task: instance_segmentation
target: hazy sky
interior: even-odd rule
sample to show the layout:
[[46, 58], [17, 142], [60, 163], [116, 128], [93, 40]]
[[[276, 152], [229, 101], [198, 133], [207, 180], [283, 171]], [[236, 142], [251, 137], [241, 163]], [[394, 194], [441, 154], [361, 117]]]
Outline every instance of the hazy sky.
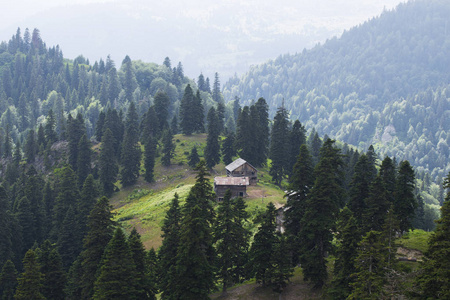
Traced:
[[235, 72], [244, 72], [250, 65], [275, 58], [281, 54], [299, 52], [336, 35], [379, 14], [385, 9], [391, 9], [405, 1], [395, 0], [210, 0], [203, 1], [197, 0], [114, 0], [16, 0], [2, 2], [0, 16], [0, 41], [8, 41], [17, 28], [39, 28], [43, 39], [49, 47], [59, 43], [65, 57], [72, 59], [81, 54], [93, 61], [106, 57], [109, 53], [115, 61], [121, 61], [125, 55], [148, 62], [162, 63], [165, 56], [169, 56], [176, 63], [181, 60], [189, 76], [196, 76], [200, 71], [210, 73], [220, 70], [227, 78]]

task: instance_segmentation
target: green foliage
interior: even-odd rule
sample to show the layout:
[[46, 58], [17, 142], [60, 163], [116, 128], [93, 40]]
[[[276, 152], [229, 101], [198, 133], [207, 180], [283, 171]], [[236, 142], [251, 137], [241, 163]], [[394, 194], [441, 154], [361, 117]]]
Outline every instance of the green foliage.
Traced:
[[117, 228], [112, 238], [106, 248], [101, 262], [99, 265], [99, 273], [94, 285], [94, 292], [93, 299], [125, 299], [123, 298], [135, 299], [144, 292], [143, 287], [137, 276], [142, 275], [137, 273], [135, 262], [133, 259], [128, 243], [122, 229]]
[[118, 167], [114, 147], [114, 138], [112, 133], [109, 128], [105, 130], [102, 139], [102, 143], [100, 151], [99, 160], [99, 179], [103, 195], [110, 195], [113, 193], [115, 185], [114, 186], [118, 172]]
[[274, 123], [272, 129], [271, 136], [271, 140], [269, 152], [269, 157], [272, 161], [270, 170], [270, 174], [273, 180], [276, 185], [281, 185], [281, 182], [284, 176], [290, 172], [288, 164], [289, 164], [289, 154], [290, 150], [288, 138], [289, 134], [288, 124], [289, 125], [288, 119], [288, 115], [287, 111], [283, 106], [277, 109], [277, 113], [274, 118]]
[[[420, 298], [435, 299], [445, 299], [450, 297], [450, 292], [449, 280], [450, 272], [448, 267], [450, 262], [448, 253], [450, 248], [450, 201], [448, 201], [450, 193], [448, 193], [446, 197], [447, 199], [444, 203], [441, 209], [441, 218], [437, 221], [437, 225], [436, 229], [429, 239], [428, 244], [428, 249], [425, 253], [424, 263], [420, 266], [422, 271], [415, 281], [419, 289], [418, 293]], [[445, 181], [445, 187], [449, 189], [450, 172]]]
[[[283, 101], [293, 120], [298, 119], [308, 128], [313, 128], [338, 140], [366, 149], [373, 143], [378, 153], [410, 161], [416, 168], [430, 172], [434, 181], [437, 176], [444, 177], [450, 166], [448, 158], [449, 133], [448, 110], [449, 72], [441, 66], [448, 65], [450, 61], [447, 55], [450, 46], [444, 24], [450, 11], [450, 5], [444, 1], [413, 1], [400, 4], [396, 9], [385, 11], [378, 17], [372, 19], [345, 32], [339, 37], [331, 38], [322, 44], [295, 54], [282, 55], [271, 61], [255, 66], [240, 78], [234, 78], [225, 84], [222, 91], [225, 99], [231, 101], [236, 97], [241, 98], [241, 105], [248, 105], [262, 93], [268, 95], [269, 114], [273, 116]], [[407, 22], [413, 18], [415, 22]], [[428, 50], [430, 44], [435, 45]]]
[[191, 168], [193, 168], [199, 163], [200, 159], [197, 151], [197, 147], [195, 145], [191, 150], [191, 151], [188, 157], [188, 163]]
[[173, 158], [176, 145], [173, 142], [173, 136], [169, 128], [163, 131], [162, 139], [162, 143], [163, 145], [161, 162], [163, 166], [170, 166], [171, 162], [172, 157]]
[[16, 288], [17, 284], [17, 272], [15, 267], [12, 261], [11, 260], [7, 260], [3, 266], [0, 275], [0, 293], [1, 299], [10, 300], [12, 300], [14, 296], [14, 292]]
[[15, 292], [14, 299], [21, 300], [25, 300], [34, 299], [38, 300], [42, 299], [46, 299], [43, 295], [41, 291], [43, 284], [44, 276], [40, 271], [40, 267], [37, 261], [36, 253], [31, 249], [27, 251], [23, 260], [23, 267], [24, 271], [18, 279], [18, 284], [17, 288]]
[[46, 240], [36, 251], [37, 255], [37, 260], [40, 266], [40, 271], [44, 276], [42, 292], [43, 296], [47, 299], [61, 300], [65, 299], [65, 294], [64, 290], [65, 286], [66, 278], [63, 268], [62, 260], [55, 246], [51, 244], [50, 240]]
[[208, 125], [207, 134], [207, 142], [206, 147], [204, 153], [207, 167], [212, 168], [220, 162], [220, 153], [219, 136], [220, 130], [219, 125], [218, 114], [213, 107], [209, 111], [207, 117]]

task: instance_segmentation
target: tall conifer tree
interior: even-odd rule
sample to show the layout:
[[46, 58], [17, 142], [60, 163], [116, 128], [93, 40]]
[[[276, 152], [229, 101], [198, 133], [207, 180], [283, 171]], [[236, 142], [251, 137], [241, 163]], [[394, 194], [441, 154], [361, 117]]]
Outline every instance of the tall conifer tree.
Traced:
[[121, 175], [121, 182], [123, 186], [128, 186], [134, 184], [139, 176], [140, 165], [141, 155], [141, 149], [139, 143], [139, 136], [138, 115], [133, 101], [132, 103], [131, 101], [128, 111], [126, 119], [125, 128], [125, 132], [122, 153], [121, 163], [122, 167], [120, 175]]
[[104, 133], [101, 146], [99, 158], [99, 179], [103, 194], [110, 196], [114, 191], [115, 183], [118, 172], [118, 167], [114, 147], [114, 138], [112, 132], [108, 129]]
[[27, 300], [32, 299], [36, 300], [45, 299], [41, 291], [43, 286], [43, 275], [40, 271], [40, 267], [37, 261], [36, 253], [31, 249], [27, 251], [23, 260], [23, 265], [24, 271], [18, 279], [18, 284], [17, 288], [15, 292], [14, 299], [21, 300]]
[[218, 117], [216, 111], [212, 106], [208, 113], [207, 119], [208, 121], [208, 129], [207, 142], [205, 150], [205, 158], [208, 168], [212, 168], [220, 162], [220, 153], [219, 136], [220, 128], [219, 130]]

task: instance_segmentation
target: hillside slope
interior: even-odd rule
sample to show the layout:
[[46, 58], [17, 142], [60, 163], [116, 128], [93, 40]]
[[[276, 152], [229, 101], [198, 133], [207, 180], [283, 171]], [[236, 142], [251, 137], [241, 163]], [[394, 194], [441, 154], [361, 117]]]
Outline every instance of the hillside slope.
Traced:
[[396, 9], [384, 12], [380, 17], [372, 19], [344, 33], [340, 38], [334, 38], [310, 50], [294, 55], [285, 55], [261, 65], [255, 66], [241, 78], [235, 77], [226, 83], [223, 92], [225, 99], [232, 100], [236, 96], [241, 99], [241, 104], [247, 105], [262, 96], [269, 103], [271, 115], [283, 103], [290, 112], [292, 119], [298, 119], [308, 128], [315, 127], [318, 132], [357, 146], [364, 150], [372, 143], [380, 155], [395, 156], [398, 160], [410, 159], [419, 170], [430, 171], [434, 180], [438, 180], [450, 170], [448, 147], [450, 140], [450, 94], [448, 84], [450, 80], [450, 58], [447, 54], [450, 49], [450, 26], [448, 22], [450, 3], [442, 0], [424, 1], [418, 0], [399, 5]]

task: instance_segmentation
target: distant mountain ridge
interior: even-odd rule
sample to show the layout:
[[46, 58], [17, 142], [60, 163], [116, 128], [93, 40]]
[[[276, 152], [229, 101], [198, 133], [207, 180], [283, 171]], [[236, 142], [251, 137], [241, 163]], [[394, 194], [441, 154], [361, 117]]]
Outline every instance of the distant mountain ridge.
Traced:
[[[295, 55], [283, 55], [274, 60], [251, 68], [249, 72], [240, 78], [234, 77], [223, 86], [224, 99], [232, 100], [237, 96], [245, 106], [262, 96], [269, 103], [271, 115], [283, 103], [290, 113], [292, 119], [298, 119], [309, 128], [315, 127], [318, 132], [366, 149], [371, 144], [375, 144], [378, 154], [396, 156], [398, 160], [411, 159], [419, 170], [432, 172], [433, 178], [442, 177], [450, 170], [448, 147], [450, 143], [450, 86], [450, 25], [447, 18], [450, 13], [450, 2], [439, 0], [426, 1], [418, 0], [401, 4], [391, 11], [385, 11], [382, 15], [343, 33], [341, 37], [329, 40], [323, 44]], [[427, 146], [419, 149], [422, 142]]]

